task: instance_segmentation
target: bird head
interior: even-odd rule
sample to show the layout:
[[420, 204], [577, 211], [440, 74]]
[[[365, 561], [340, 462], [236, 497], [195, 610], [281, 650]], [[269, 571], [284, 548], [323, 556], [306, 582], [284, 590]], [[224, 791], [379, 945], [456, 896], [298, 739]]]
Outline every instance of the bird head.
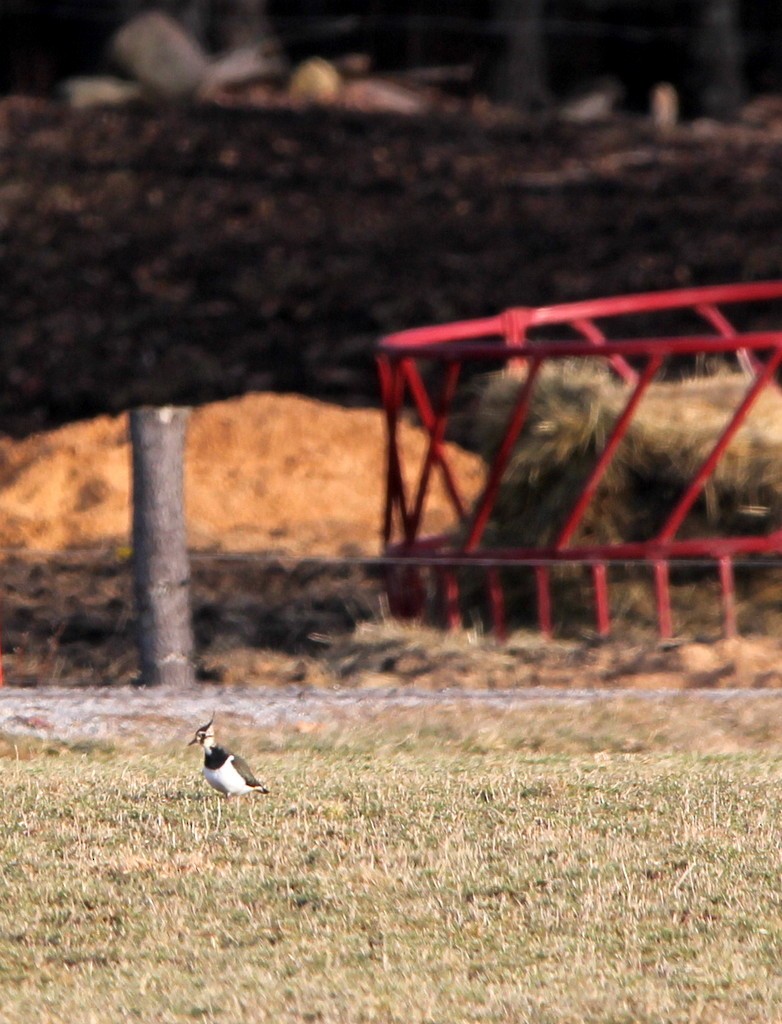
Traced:
[[213, 746], [214, 734], [213, 724], [214, 720], [214, 714], [209, 722], [197, 730], [188, 745], [199, 744], [206, 748]]

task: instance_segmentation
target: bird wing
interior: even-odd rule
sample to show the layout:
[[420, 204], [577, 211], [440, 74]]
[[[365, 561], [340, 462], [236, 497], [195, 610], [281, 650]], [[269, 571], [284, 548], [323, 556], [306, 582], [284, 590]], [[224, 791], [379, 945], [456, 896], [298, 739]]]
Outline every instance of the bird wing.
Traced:
[[245, 781], [248, 786], [262, 790], [264, 792], [268, 792], [267, 787], [262, 783], [256, 779], [252, 771], [246, 761], [238, 755], [232, 755], [232, 765]]

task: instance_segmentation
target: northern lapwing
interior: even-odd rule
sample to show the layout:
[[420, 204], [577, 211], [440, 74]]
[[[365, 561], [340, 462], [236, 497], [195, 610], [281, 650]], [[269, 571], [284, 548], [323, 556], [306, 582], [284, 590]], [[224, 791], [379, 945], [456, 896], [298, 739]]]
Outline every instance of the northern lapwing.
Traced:
[[215, 789], [229, 798], [251, 792], [268, 793], [268, 788], [261, 782], [256, 779], [251, 769], [242, 758], [215, 744], [213, 725], [214, 715], [208, 724], [198, 729], [188, 745], [198, 743], [204, 748], [204, 761], [203, 774], [207, 782]]

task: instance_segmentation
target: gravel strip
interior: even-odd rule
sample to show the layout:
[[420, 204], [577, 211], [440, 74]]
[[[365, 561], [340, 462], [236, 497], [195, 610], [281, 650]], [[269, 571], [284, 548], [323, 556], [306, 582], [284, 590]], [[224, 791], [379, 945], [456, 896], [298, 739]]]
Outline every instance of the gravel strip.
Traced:
[[471, 704], [477, 707], [512, 709], [536, 703], [568, 702], [573, 703], [635, 699], [666, 702], [782, 699], [782, 690], [674, 690], [534, 688], [497, 691], [346, 690], [342, 691], [219, 687], [204, 685], [183, 691], [164, 688], [149, 690], [128, 687], [17, 689], [0, 689], [0, 733], [33, 735], [43, 738], [106, 740], [142, 734], [161, 740], [187, 737], [214, 713], [231, 720], [234, 727], [267, 728], [306, 722], [330, 722], [373, 717], [384, 711]]

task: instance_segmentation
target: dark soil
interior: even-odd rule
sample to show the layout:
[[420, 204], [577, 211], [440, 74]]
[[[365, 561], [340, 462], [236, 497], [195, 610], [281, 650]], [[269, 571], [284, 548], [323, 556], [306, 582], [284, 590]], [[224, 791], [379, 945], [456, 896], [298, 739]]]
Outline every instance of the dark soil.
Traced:
[[[302, 660], [313, 659], [350, 634], [360, 622], [378, 618], [382, 588], [378, 573], [343, 564], [242, 560], [232, 557], [193, 558], [191, 591], [195, 639], [198, 655], [197, 676], [203, 680], [240, 682], [235, 673], [243, 667], [257, 675], [260, 663], [237, 656], [237, 652], [267, 651], [280, 657], [260, 666], [269, 683], [306, 682], [307, 670]], [[55, 682], [79, 685], [106, 685], [135, 681], [138, 672], [133, 615], [132, 570], [129, 562], [98, 552], [91, 554], [65, 554], [45, 559], [13, 556], [4, 561], [3, 643], [6, 681], [19, 686]]]
[[290, 390], [352, 404], [377, 403], [373, 348], [379, 335], [414, 325], [490, 314], [511, 305], [542, 304], [603, 294], [782, 276], [782, 240], [774, 228], [782, 211], [782, 134], [772, 127], [685, 126], [661, 138], [646, 121], [623, 119], [592, 127], [442, 113], [413, 118], [314, 108], [304, 110], [216, 107], [74, 111], [52, 103], [10, 99], [0, 104], [0, 370], [6, 383], [0, 401], [0, 431], [15, 434], [141, 403], [201, 403], [250, 390]]
[[[414, 118], [326, 109], [192, 108], [73, 111], [54, 103], [10, 98], [0, 103], [0, 369], [0, 431], [17, 436], [75, 419], [146, 403], [202, 403], [252, 390], [294, 391], [351, 405], [378, 404], [373, 345], [382, 334], [419, 324], [486, 315], [511, 305], [538, 304], [632, 291], [782, 277], [782, 122], [771, 104], [765, 118], [735, 126], [685, 125], [662, 136], [642, 119], [618, 119], [589, 127], [451, 110]], [[3, 644], [12, 658], [8, 675], [20, 681], [57, 677], [112, 681], [134, 674], [129, 566], [98, 556], [41, 563], [20, 559], [4, 565]], [[314, 634], [343, 634], [377, 612], [381, 580], [354, 568], [288, 570], [278, 565], [211, 563], [194, 567], [195, 620], [201, 654], [231, 644], [309, 655]]]

